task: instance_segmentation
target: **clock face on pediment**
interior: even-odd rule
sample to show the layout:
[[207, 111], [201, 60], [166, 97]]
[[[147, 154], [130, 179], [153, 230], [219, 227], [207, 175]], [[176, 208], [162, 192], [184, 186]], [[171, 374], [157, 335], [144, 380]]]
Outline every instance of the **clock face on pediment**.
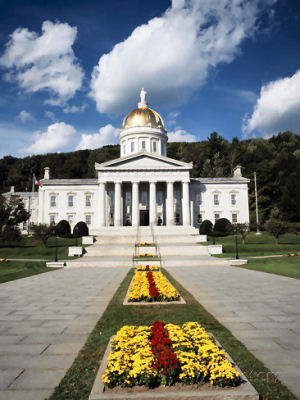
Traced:
[[184, 170], [193, 168], [189, 164], [178, 161], [167, 157], [151, 155], [143, 154], [131, 156], [127, 157], [114, 160], [101, 164], [96, 164], [96, 169], [127, 169], [125, 170], [132, 169], [136, 170], [151, 169], [182, 169]]

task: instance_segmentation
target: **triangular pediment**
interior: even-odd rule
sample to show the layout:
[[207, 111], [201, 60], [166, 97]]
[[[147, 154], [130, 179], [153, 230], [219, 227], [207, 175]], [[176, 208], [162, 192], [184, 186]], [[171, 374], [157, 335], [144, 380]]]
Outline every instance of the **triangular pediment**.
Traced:
[[163, 156], [160, 156], [145, 152], [141, 152], [125, 157], [123, 157], [99, 164], [97, 162], [95, 165], [96, 170], [106, 170], [110, 169], [119, 170], [125, 169], [124, 170], [132, 169], [134, 170], [153, 169], [163, 169], [188, 170], [192, 169], [192, 163], [186, 163]]

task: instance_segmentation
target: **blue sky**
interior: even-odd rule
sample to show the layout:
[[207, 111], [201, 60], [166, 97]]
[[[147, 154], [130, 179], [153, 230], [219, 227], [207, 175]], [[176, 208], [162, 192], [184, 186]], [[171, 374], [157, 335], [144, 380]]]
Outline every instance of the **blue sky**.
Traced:
[[118, 142], [118, 131], [125, 115], [137, 105], [141, 86], [146, 87], [148, 104], [163, 116], [171, 141], [205, 140], [213, 130], [229, 140], [233, 138], [266, 137], [288, 129], [300, 134], [300, 70], [299, 66], [300, 16], [300, 3], [295, 0], [253, 0], [249, 1], [229, 0], [192, 0], [156, 1], [120, 0], [102, 1], [90, 0], [32, 1], [0, 0], [0, 137], [1, 141], [0, 156], [11, 155], [22, 157], [29, 155], [97, 147]]

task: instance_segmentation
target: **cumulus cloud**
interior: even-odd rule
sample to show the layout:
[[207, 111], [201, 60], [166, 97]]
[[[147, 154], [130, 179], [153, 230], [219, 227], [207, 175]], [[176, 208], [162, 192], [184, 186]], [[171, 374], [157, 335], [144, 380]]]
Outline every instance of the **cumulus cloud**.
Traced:
[[173, 132], [168, 132], [168, 133], [169, 142], [193, 142], [197, 141], [197, 139], [195, 135], [190, 134], [186, 131], [182, 129], [178, 129]]
[[82, 104], [84, 105], [78, 106], [74, 105], [70, 106], [69, 105], [64, 108], [63, 111], [65, 113], [73, 113], [84, 112], [87, 107], [87, 104]]
[[110, 53], [102, 55], [92, 74], [90, 95], [96, 102], [97, 111], [104, 113], [111, 112], [118, 113], [123, 112], [127, 109], [128, 105], [141, 88], [145, 87], [150, 94], [152, 103], [159, 104], [177, 105], [185, 101], [192, 93], [206, 82], [210, 70], [222, 63], [230, 63], [238, 52], [239, 46], [243, 40], [256, 32], [256, 24], [261, 11], [276, 0], [253, 0], [249, 1], [239, 0], [173, 0], [172, 6], [159, 17], [151, 19], [148, 23], [137, 27], [128, 38], [114, 46]]
[[61, 150], [71, 143], [74, 139], [76, 132], [75, 128], [71, 125], [67, 124], [63, 122], [58, 122], [49, 126], [46, 132], [37, 131], [34, 135], [34, 143], [28, 147], [20, 150], [22, 153], [35, 154], [39, 154]]
[[54, 122], [56, 119], [55, 114], [51, 111], [45, 111], [45, 116], [50, 119]]
[[174, 111], [169, 113], [168, 114], [166, 120], [166, 124], [170, 126], [172, 125], [176, 125], [178, 116], [180, 115], [180, 112], [178, 111]]
[[119, 134], [119, 129], [116, 128], [110, 124], [108, 124], [105, 126], [100, 128], [98, 133], [92, 134], [83, 134], [82, 133], [80, 142], [76, 148], [76, 150], [93, 149], [101, 147], [105, 145], [117, 143], [117, 139]]
[[269, 83], [261, 88], [260, 94], [251, 116], [245, 116], [242, 127], [245, 137], [255, 130], [267, 137], [282, 131], [290, 130], [299, 133], [300, 131], [300, 69], [292, 76], [278, 79]]
[[5, 78], [10, 81], [17, 81], [20, 87], [27, 92], [36, 92], [40, 90], [48, 90], [51, 94], [51, 98], [46, 102], [53, 105], [64, 105], [67, 100], [70, 99], [81, 86], [83, 77], [83, 72], [74, 54], [72, 47], [77, 35], [77, 28], [71, 26], [67, 23], [44, 21], [42, 25], [42, 31], [40, 35], [25, 28], [18, 28], [11, 34], [4, 53], [0, 59], [0, 64], [9, 70]]
[[25, 110], [23, 110], [19, 113], [18, 117], [23, 124], [24, 122], [24, 124], [29, 121], [34, 119], [30, 113]]

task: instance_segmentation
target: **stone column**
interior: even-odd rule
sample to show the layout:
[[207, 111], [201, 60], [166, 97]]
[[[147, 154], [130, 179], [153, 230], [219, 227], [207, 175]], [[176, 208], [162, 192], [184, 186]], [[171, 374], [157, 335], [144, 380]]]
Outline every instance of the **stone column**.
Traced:
[[174, 195], [173, 182], [167, 182], [167, 190], [166, 209], [166, 225], [174, 225]]
[[190, 224], [190, 220], [189, 193], [189, 182], [182, 182], [182, 215], [183, 225], [185, 225], [189, 226]]
[[121, 182], [115, 182], [115, 186], [114, 207], [114, 226], [120, 226], [121, 224]]
[[99, 218], [100, 226], [106, 226], [106, 201], [105, 184], [104, 182], [100, 182], [99, 189], [99, 205], [100, 203]]
[[156, 217], [156, 182], [150, 182], [149, 185], [149, 225], [155, 225], [157, 224]]
[[139, 226], [139, 183], [137, 182], [132, 182], [132, 226]]

